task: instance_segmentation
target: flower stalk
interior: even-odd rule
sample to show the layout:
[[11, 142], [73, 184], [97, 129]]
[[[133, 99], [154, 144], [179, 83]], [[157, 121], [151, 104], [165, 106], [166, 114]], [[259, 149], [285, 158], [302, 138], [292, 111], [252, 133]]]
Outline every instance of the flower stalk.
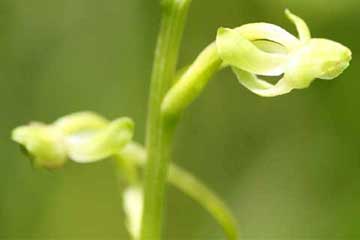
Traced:
[[186, 71], [178, 80], [173, 87], [169, 90], [164, 99], [161, 109], [164, 116], [169, 121], [177, 121], [180, 115], [197, 96], [201, 93], [203, 89], [206, 85], [211, 77], [221, 68], [222, 61], [217, 52], [216, 44], [212, 43], [202, 51], [192, 64]]
[[162, 1], [163, 13], [162, 21], [156, 49], [151, 81], [147, 127], [146, 145], [148, 154], [148, 161], [145, 170], [145, 180], [144, 209], [142, 221], [141, 235], [140, 240], [149, 240], [147, 239], [157, 240], [161, 238], [161, 233], [163, 218], [164, 198], [167, 173], [168, 169], [169, 155], [171, 151], [171, 140], [175, 125], [167, 123], [161, 114], [161, 103], [166, 93], [170, 87], [175, 75], [181, 39], [183, 34], [186, 18], [191, 0], [166, 0]]

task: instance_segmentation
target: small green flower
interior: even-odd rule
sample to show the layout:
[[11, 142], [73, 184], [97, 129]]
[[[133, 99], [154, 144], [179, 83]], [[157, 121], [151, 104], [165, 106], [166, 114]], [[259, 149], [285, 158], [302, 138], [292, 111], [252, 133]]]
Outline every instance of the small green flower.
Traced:
[[33, 160], [35, 166], [52, 169], [62, 167], [68, 159], [81, 163], [87, 163], [102, 160], [115, 154], [131, 141], [134, 129], [134, 124], [131, 119], [124, 117], [110, 122], [95, 113], [87, 112], [71, 114], [59, 119], [49, 126], [41, 123], [34, 123], [14, 129], [12, 133], [12, 139], [23, 147]]
[[[216, 44], [219, 55], [226, 65], [231, 66], [239, 81], [243, 85], [251, 91], [261, 96], [268, 97], [285, 94], [294, 89], [300, 89], [308, 87], [314, 79], [318, 78], [323, 79], [332, 79], [340, 75], [349, 65], [351, 58], [351, 51], [346, 47], [336, 42], [325, 39], [312, 38], [309, 29], [304, 21], [286, 9], [286, 16], [295, 24], [299, 34], [299, 39], [289, 33], [283, 29], [275, 25], [266, 23], [257, 23], [247, 24], [234, 29], [220, 28], [217, 35]], [[258, 78], [257, 75], [270, 76], [279, 76], [283, 74], [283, 77], [274, 85]]]

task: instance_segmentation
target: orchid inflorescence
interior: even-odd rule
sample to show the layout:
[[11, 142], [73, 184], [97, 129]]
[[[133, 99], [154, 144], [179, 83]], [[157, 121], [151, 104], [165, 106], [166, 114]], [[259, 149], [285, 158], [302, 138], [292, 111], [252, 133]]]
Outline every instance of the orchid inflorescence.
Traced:
[[[286, 15], [295, 25], [299, 34], [298, 38], [278, 26], [268, 23], [256, 23], [246, 24], [233, 29], [227, 28], [218, 28], [216, 40], [201, 53], [191, 66], [181, 73], [162, 100], [160, 113], [164, 115], [164, 121], [177, 119], [188, 106], [201, 92], [209, 80], [217, 71], [226, 67], [230, 67], [242, 85], [255, 94], [265, 97], [272, 97], [288, 93], [294, 89], [306, 88], [317, 78], [329, 80], [339, 76], [349, 65], [351, 58], [351, 51], [346, 47], [336, 42], [327, 39], [311, 38], [310, 30], [302, 19], [286, 10]], [[134, 123], [130, 118], [125, 117], [110, 121], [92, 112], [80, 112], [63, 117], [50, 124], [39, 123], [35, 122], [25, 126], [20, 126], [13, 130], [12, 138], [15, 142], [19, 143], [33, 162], [34, 166], [50, 169], [60, 168], [69, 160], [79, 163], [90, 163], [113, 157], [118, 160], [120, 169], [123, 174], [128, 176], [128, 185], [123, 192], [124, 208], [127, 218], [127, 227], [133, 239], [139, 239], [143, 206], [143, 184], [137, 173], [137, 167], [145, 165], [147, 156], [146, 149], [132, 140], [134, 131]], [[168, 180], [196, 200], [210, 212], [222, 226], [229, 239], [236, 239], [236, 226], [231, 215], [223, 204], [215, 195], [188, 173], [171, 164], [169, 171]], [[259, 78], [263, 76], [282, 76], [275, 85]], [[213, 204], [209, 204], [210, 198]]]

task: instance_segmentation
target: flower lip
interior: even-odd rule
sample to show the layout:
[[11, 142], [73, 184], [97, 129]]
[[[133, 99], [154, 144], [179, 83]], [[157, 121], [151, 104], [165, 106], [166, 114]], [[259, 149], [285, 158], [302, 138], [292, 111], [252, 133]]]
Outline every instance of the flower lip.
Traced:
[[330, 80], [337, 77], [350, 65], [349, 61], [338, 61], [333, 64], [333, 66], [327, 68], [324, 72], [319, 78], [326, 80]]
[[329, 52], [328, 59], [324, 59], [324, 62], [322, 67], [323, 71], [323, 72], [319, 77], [319, 78], [327, 80], [336, 78], [337, 77], [350, 65], [350, 62], [352, 58], [352, 54], [350, 50], [346, 47], [338, 43], [333, 43], [333, 49], [329, 49]]

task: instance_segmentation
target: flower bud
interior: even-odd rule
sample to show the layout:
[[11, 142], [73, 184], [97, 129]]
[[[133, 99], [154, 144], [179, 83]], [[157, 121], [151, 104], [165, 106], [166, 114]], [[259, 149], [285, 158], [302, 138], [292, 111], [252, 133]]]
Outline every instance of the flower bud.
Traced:
[[126, 226], [133, 239], [135, 240], [139, 239], [140, 235], [141, 225], [141, 221], [143, 209], [143, 191], [141, 187], [137, 186], [131, 186], [126, 189], [125, 190], [123, 194], [123, 206], [126, 216]]

